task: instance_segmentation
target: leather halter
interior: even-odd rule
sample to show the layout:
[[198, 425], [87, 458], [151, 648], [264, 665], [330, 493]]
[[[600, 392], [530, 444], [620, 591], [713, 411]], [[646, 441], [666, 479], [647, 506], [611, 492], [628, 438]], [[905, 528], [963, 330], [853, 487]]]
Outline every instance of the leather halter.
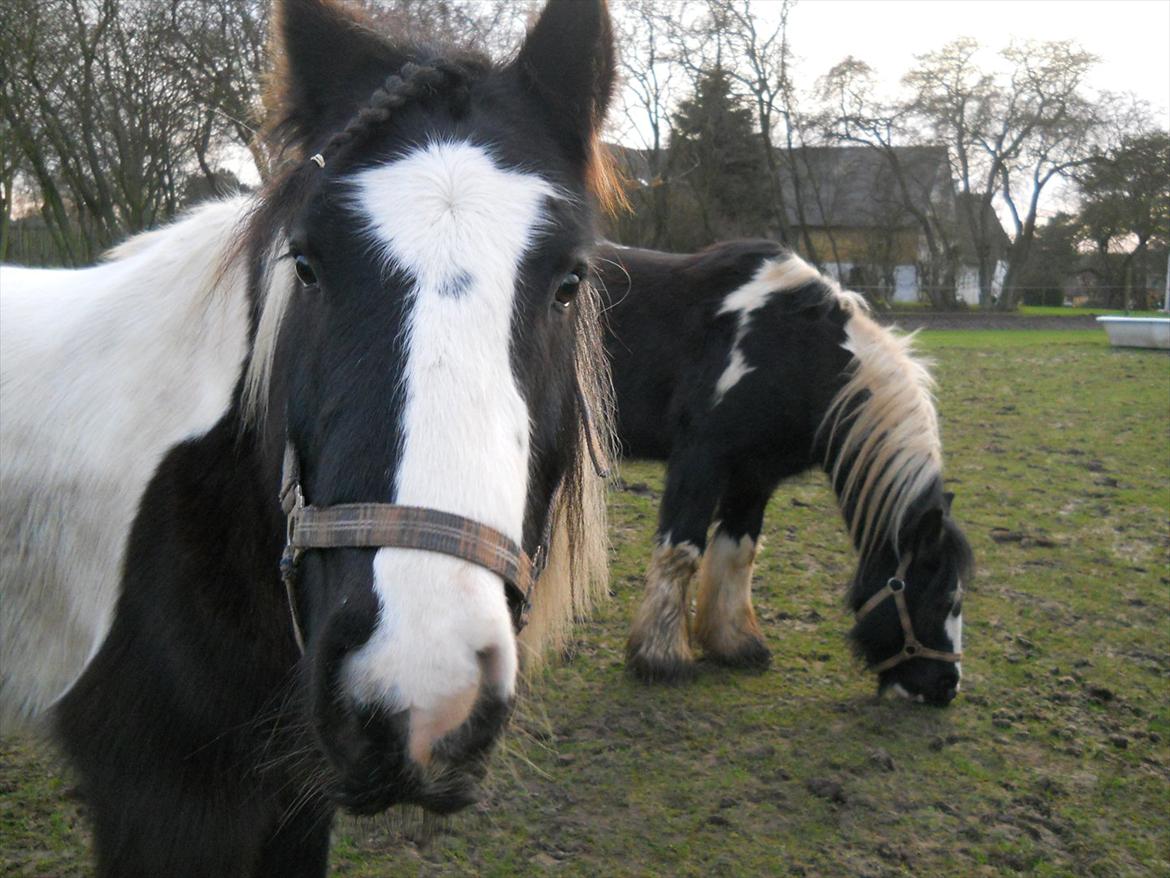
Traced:
[[893, 577], [889, 579], [884, 587], [868, 599], [856, 612], [855, 619], [859, 622], [889, 597], [893, 597], [902, 629], [904, 640], [902, 650], [872, 668], [875, 672], [880, 673], [913, 658], [924, 658], [956, 663], [962, 660], [962, 652], [946, 652], [926, 647], [915, 635], [905, 595], [906, 586], [905, 577], [913, 556], [910, 552], [900, 562]]
[[[448, 555], [479, 566], [502, 578], [516, 635], [528, 624], [534, 589], [547, 563], [556, 511], [566, 478], [562, 476], [551, 496], [539, 544], [531, 557], [507, 535], [475, 520], [437, 509], [382, 503], [338, 504], [324, 507], [307, 504], [301, 481], [300, 459], [291, 440], [285, 446], [279, 502], [287, 519], [286, 542], [280, 565], [296, 643], [304, 655], [305, 642], [296, 606], [295, 584], [301, 556], [306, 550], [336, 548], [404, 548]], [[594, 423], [579, 382], [574, 382], [587, 449], [597, 477], [605, 479], [609, 473], [596, 439]]]
[[[305, 645], [296, 607], [294, 589], [300, 558], [306, 550], [336, 548], [404, 548], [448, 555], [475, 564], [499, 576], [503, 580], [516, 634], [527, 625], [533, 589], [546, 563], [554, 508], [551, 504], [543, 538], [532, 559], [510, 537], [480, 522], [436, 509], [386, 503], [349, 503], [323, 507], [306, 504], [301, 480], [299, 458], [291, 441], [285, 447], [280, 501], [287, 520], [287, 537], [280, 567], [292, 617], [294, 636], [303, 654]], [[560, 485], [551, 501], [555, 505]]]

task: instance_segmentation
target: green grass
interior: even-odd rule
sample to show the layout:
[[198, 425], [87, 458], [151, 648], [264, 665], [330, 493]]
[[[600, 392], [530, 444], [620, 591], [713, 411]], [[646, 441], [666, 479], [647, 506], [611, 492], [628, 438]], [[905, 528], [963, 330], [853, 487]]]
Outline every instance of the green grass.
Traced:
[[1135, 310], [1107, 309], [1088, 307], [1032, 306], [1020, 306], [1017, 313], [1023, 316], [1055, 316], [1066, 317], [1089, 316], [1124, 316], [1147, 317], [1167, 317], [1166, 311], [1151, 310]]
[[[996, 311], [982, 312], [978, 307], [968, 306], [953, 313], [966, 313], [970, 314], [987, 313], [995, 315], [1004, 314], [1012, 314], [1023, 317], [1040, 316], [1075, 317], [1118, 316], [1153, 317], [1167, 317], [1167, 312], [1158, 310], [1133, 310], [1111, 309], [1087, 307], [1039, 306], [1020, 305], [1015, 311], [1003, 312]], [[891, 313], [907, 313], [912, 314], [930, 312], [934, 312], [933, 306], [927, 302], [894, 302], [889, 309]]]
[[1103, 329], [1027, 330], [983, 330], [979, 329], [947, 330], [925, 329], [918, 334], [920, 346], [925, 350], [956, 348], [975, 349], [990, 351], [1040, 347], [1050, 349], [1061, 347], [1092, 348], [1109, 346], [1108, 338]]
[[[955, 512], [975, 547], [980, 572], [968, 589], [964, 694], [946, 711], [873, 699], [873, 682], [849, 657], [840, 594], [854, 562], [824, 479], [811, 474], [784, 487], [771, 503], [756, 583], [756, 605], [775, 659], [763, 675], [704, 669], [693, 686], [647, 690], [623, 672], [623, 642], [638, 595], [662, 484], [661, 466], [629, 461], [621, 471], [629, 489], [612, 495], [613, 598], [580, 628], [568, 660], [540, 675], [498, 756], [483, 807], [438, 824], [401, 816], [338, 825], [333, 875], [591, 875], [1170, 876], [1170, 434], [1170, 359], [1157, 352], [1112, 349], [1097, 332], [923, 332], [919, 339], [936, 364], [950, 490], [956, 491]], [[68, 876], [87, 874], [84, 824], [49, 758], [16, 741], [0, 751], [0, 874]]]

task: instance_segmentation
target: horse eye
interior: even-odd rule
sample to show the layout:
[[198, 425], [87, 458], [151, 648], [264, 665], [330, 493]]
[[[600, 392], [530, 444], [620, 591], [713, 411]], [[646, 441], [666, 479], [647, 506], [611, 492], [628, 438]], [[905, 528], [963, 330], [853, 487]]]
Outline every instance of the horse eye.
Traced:
[[554, 295], [555, 303], [563, 310], [567, 310], [577, 294], [581, 281], [581, 274], [584, 270], [575, 270], [567, 273], [562, 279]]
[[294, 258], [295, 271], [298, 278], [305, 287], [317, 285], [317, 278], [307, 258], [302, 254], [297, 253]]

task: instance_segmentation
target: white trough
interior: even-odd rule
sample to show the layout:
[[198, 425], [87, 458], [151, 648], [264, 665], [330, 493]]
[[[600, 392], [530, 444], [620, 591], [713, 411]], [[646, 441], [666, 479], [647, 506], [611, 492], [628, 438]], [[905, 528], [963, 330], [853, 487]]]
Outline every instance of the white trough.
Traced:
[[1095, 319], [1103, 325], [1112, 346], [1150, 348], [1170, 350], [1170, 317], [1140, 317], [1102, 316]]

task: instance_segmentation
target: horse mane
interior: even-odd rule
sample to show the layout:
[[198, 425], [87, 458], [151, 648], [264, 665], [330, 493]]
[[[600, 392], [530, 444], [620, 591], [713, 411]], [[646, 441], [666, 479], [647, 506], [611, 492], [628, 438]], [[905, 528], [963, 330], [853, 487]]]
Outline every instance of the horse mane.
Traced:
[[[605, 596], [608, 584], [607, 496], [609, 481], [595, 472], [588, 444], [584, 417], [579, 417], [574, 455], [555, 509], [553, 538], [547, 565], [535, 589], [530, 623], [517, 640], [524, 666], [530, 672], [537, 670], [548, 655], [563, 650], [575, 619], [587, 616], [598, 599]], [[582, 285], [577, 297], [575, 369], [582, 399], [592, 420], [593, 437], [602, 460], [617, 459], [616, 409], [608, 359], [603, 346], [604, 306], [600, 291], [591, 283]]]
[[869, 557], [887, 536], [896, 548], [900, 531], [912, 504], [941, 476], [942, 462], [940, 432], [933, 392], [935, 384], [927, 361], [915, 354], [913, 335], [902, 335], [881, 326], [870, 317], [863, 299], [826, 280], [839, 307], [846, 315], [844, 348], [853, 355], [845, 384], [835, 393], [818, 430], [818, 436], [827, 432], [825, 462], [849, 526], [851, 537], [863, 559]]

